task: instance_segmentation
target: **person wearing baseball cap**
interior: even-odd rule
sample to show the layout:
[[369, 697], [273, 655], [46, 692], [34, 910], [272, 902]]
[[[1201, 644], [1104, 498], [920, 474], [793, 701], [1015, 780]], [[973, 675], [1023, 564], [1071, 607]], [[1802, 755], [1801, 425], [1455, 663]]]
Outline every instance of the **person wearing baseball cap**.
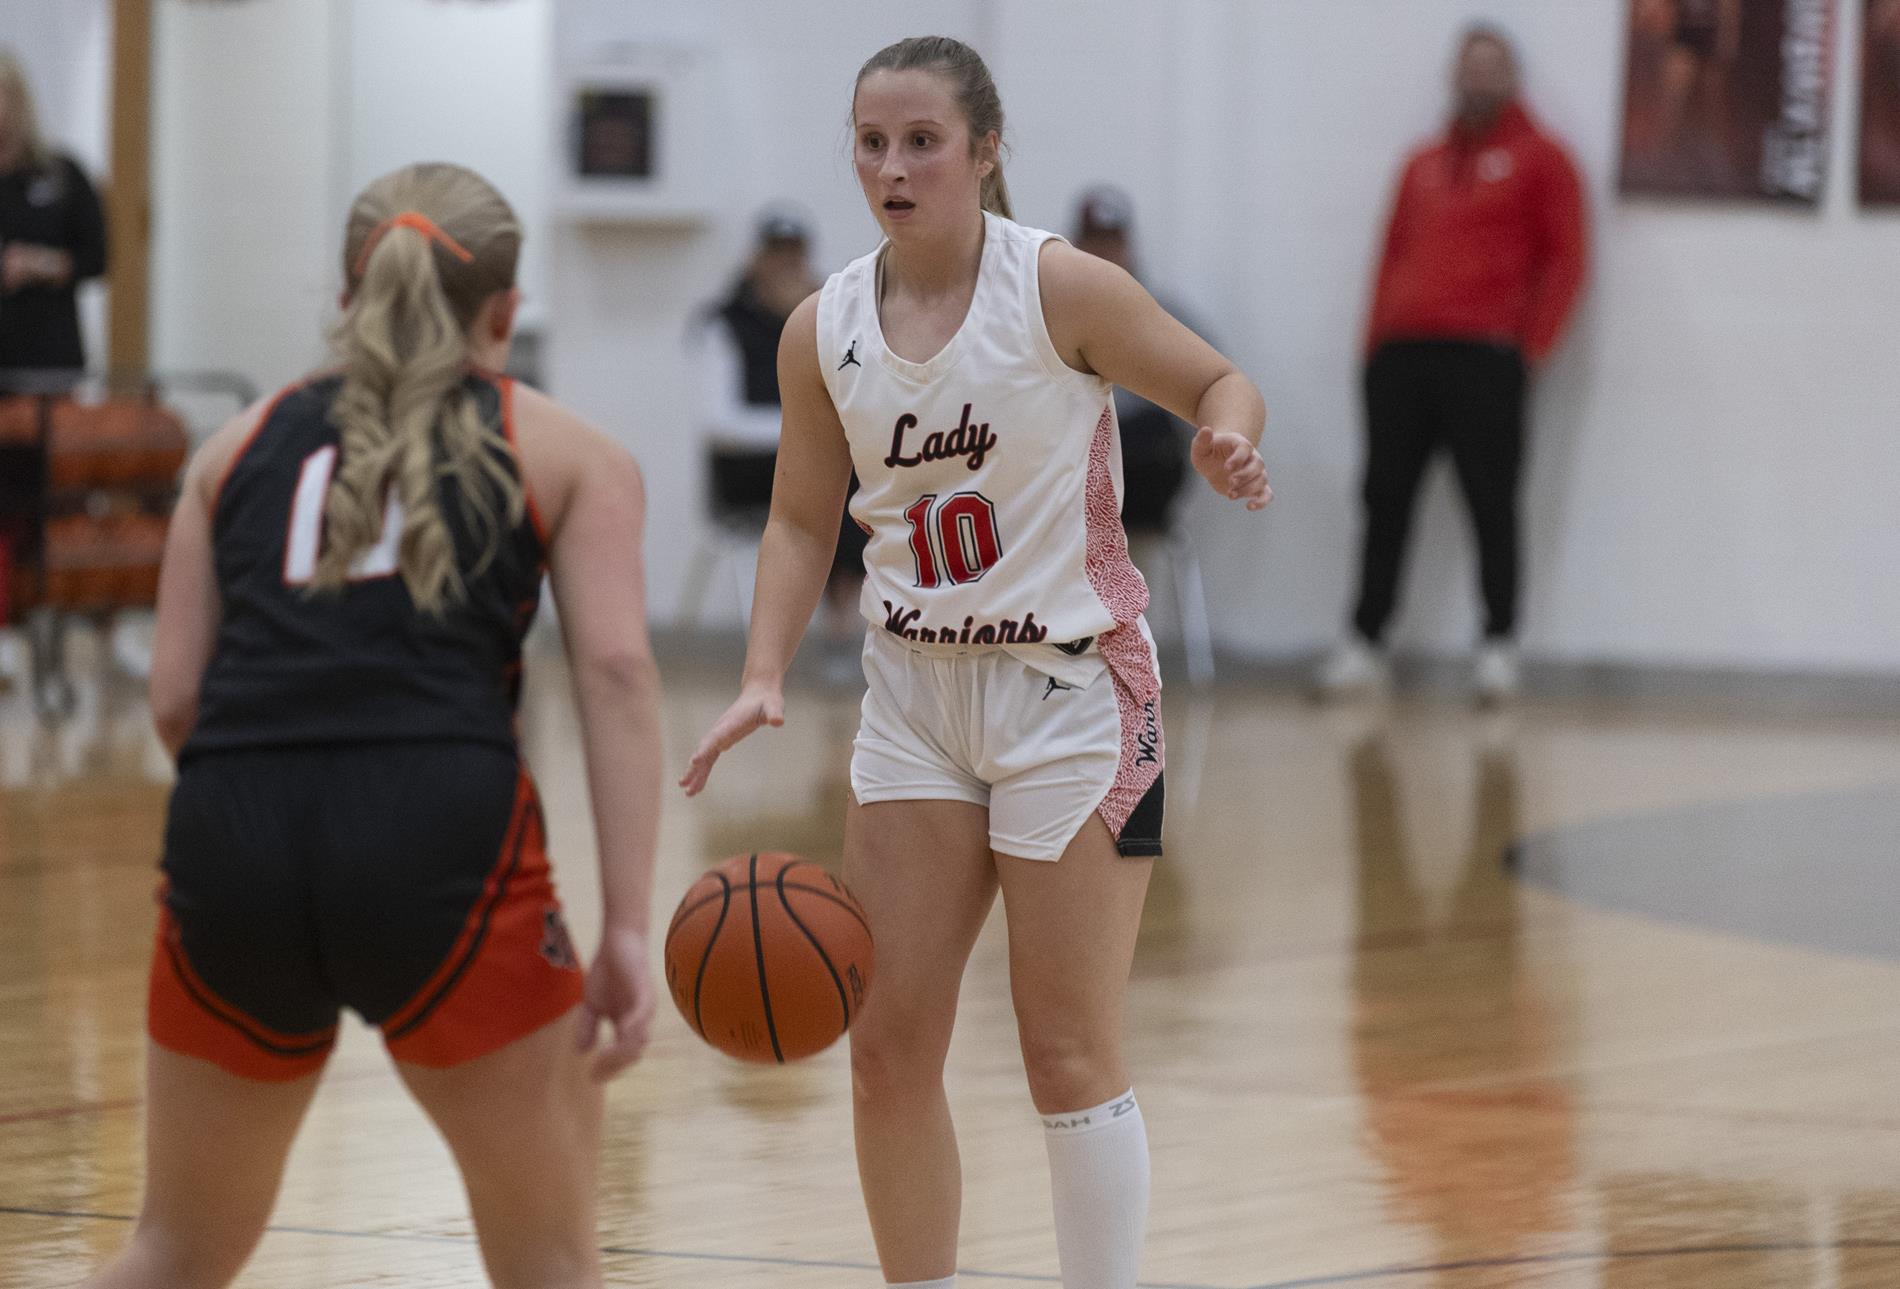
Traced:
[[[753, 247], [740, 273], [724, 296], [701, 311], [688, 334], [688, 352], [700, 426], [708, 450], [709, 500], [715, 514], [728, 517], [756, 515], [761, 525], [770, 503], [775, 472], [781, 414], [777, 370], [780, 333], [794, 308], [822, 285], [811, 266], [812, 231], [807, 215], [794, 206], [778, 202], [763, 209], [755, 219]], [[864, 532], [847, 517], [841, 528], [828, 595], [834, 614], [853, 621], [863, 570]]]

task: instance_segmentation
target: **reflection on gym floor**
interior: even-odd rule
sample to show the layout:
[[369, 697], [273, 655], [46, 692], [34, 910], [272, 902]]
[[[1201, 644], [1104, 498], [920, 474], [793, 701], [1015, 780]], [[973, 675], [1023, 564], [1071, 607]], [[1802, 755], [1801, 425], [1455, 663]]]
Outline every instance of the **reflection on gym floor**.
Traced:
[[[1412, 701], [1324, 710], [1229, 680], [1208, 694], [1169, 693], [1169, 854], [1157, 865], [1130, 995], [1129, 1048], [1153, 1134], [1156, 1197], [1146, 1281], [1205, 1289], [1338, 1285], [1446, 1289], [1880, 1289], [1900, 1283], [1900, 1121], [1879, 1071], [1900, 1067], [1900, 962], [1792, 930], [1858, 865], [1863, 925], [1891, 923], [1880, 842], [1900, 767], [1892, 721], [1777, 719], [1547, 702], [1487, 716], [1453, 703]], [[137, 1202], [142, 1007], [157, 843], [169, 772], [147, 728], [137, 683], [99, 664], [102, 647], [83, 629], [74, 636], [77, 711], [64, 726], [41, 729], [18, 688], [0, 699], [0, 1262], [23, 1289], [66, 1284], [121, 1237]], [[601, 1230], [613, 1283], [823, 1289], [877, 1282], [852, 1163], [844, 1050], [786, 1071], [738, 1066], [707, 1050], [667, 1014], [647, 1060], [612, 1089]], [[372, 1036], [351, 1026], [327, 1075], [247, 1284], [293, 1288], [359, 1283], [466, 1285], [480, 1277], [459, 1188]], [[1042, 1146], [1023, 1088], [1000, 926], [991, 925], [973, 957], [948, 1075], [967, 1179], [962, 1259], [973, 1283], [1052, 1284]], [[726, 853], [782, 848], [836, 861], [857, 696], [813, 682], [793, 692], [787, 727], [735, 749], [707, 797], [669, 800], [663, 827], [661, 906]], [[576, 725], [559, 651], [543, 638], [534, 649], [522, 719], [577, 937], [591, 941], [598, 915]], [[674, 761], [729, 699], [737, 668], [700, 657], [667, 660], [666, 737]]]

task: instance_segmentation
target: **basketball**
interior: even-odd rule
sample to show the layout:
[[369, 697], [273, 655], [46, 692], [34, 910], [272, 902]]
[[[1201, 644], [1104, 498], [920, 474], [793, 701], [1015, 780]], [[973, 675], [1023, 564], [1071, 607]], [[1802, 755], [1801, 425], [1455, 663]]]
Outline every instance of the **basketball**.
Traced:
[[664, 946], [668, 987], [683, 1018], [708, 1044], [742, 1061], [784, 1064], [820, 1053], [842, 1036], [861, 1011], [873, 975], [872, 940], [865, 912], [843, 883], [815, 863], [789, 853], [734, 855], [703, 876], [687, 891], [671, 921]]

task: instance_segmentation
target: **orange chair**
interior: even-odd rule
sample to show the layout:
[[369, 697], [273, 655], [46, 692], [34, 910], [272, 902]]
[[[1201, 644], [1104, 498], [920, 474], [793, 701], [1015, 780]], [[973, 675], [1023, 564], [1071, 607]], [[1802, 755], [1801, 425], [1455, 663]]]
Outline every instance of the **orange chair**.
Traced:
[[55, 493], [83, 489], [124, 489], [147, 494], [169, 495], [189, 451], [189, 437], [184, 423], [174, 414], [152, 402], [129, 398], [117, 398], [90, 404], [63, 399], [52, 405], [48, 454], [49, 486]]
[[[64, 612], [98, 612], [153, 605], [167, 515], [190, 444], [184, 422], [154, 402], [133, 398], [110, 398], [94, 403], [59, 397], [43, 408], [44, 486], [34, 559], [21, 561], [13, 576], [14, 609], [46, 608]], [[0, 434], [18, 431], [16, 410], [0, 404]]]
[[32, 651], [35, 699], [43, 717], [56, 717], [70, 710], [76, 697], [65, 671], [64, 642], [66, 620], [76, 614], [99, 616], [154, 605], [168, 516], [191, 440], [183, 420], [150, 398], [116, 396], [89, 402], [60, 394], [0, 401], [0, 441], [31, 461], [38, 478], [24, 516], [25, 530], [0, 573], [8, 583], [8, 613], [26, 618]]

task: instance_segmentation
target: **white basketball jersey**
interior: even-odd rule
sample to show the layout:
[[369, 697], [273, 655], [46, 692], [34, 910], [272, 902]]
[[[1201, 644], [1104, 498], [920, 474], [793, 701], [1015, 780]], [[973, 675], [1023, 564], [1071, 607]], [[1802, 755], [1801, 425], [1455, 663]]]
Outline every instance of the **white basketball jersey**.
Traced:
[[818, 315], [819, 362], [844, 427], [860, 484], [850, 512], [869, 533], [862, 607], [872, 626], [927, 644], [1073, 647], [1137, 620], [1147, 604], [1147, 587], [1130, 561], [1120, 520], [1121, 454], [1110, 384], [1066, 365], [1050, 340], [1040, 303], [1038, 257], [1050, 234], [987, 213], [978, 280], [967, 316], [952, 339], [928, 362], [907, 361], [885, 346], [878, 314], [878, 265], [888, 242], [831, 277], [821, 292]]

